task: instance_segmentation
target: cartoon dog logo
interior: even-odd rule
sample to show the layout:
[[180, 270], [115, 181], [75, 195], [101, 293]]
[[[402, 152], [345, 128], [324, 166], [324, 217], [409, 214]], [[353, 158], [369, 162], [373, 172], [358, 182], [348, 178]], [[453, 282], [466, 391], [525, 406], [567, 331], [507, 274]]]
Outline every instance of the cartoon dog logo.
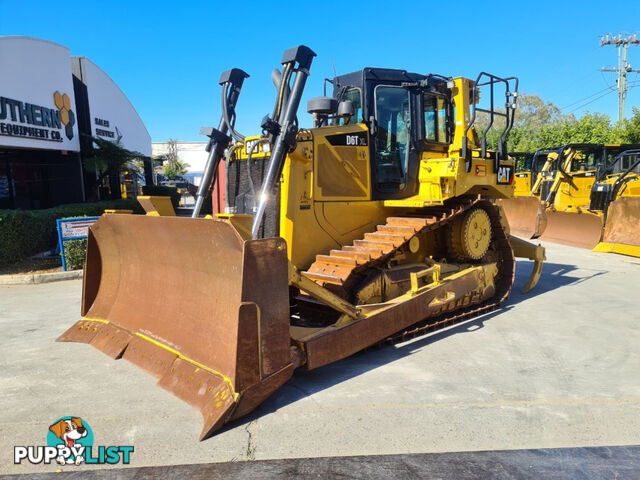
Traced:
[[[87, 436], [87, 430], [84, 426], [80, 417], [72, 417], [67, 420], [60, 420], [49, 427], [49, 429], [55, 436], [64, 441], [66, 447], [70, 448], [74, 446], [77, 440]], [[66, 462], [64, 456], [59, 456], [57, 459], [58, 463], [64, 465]], [[75, 464], [78, 465], [84, 461], [83, 456], [78, 456], [75, 460]]]

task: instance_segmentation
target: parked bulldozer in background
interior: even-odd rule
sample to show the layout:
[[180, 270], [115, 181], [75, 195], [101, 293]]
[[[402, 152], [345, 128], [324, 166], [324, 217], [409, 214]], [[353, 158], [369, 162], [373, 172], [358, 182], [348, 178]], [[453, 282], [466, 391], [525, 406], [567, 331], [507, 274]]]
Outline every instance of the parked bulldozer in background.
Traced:
[[616, 156], [606, 169], [602, 172], [592, 188], [590, 207], [590, 212], [597, 212], [604, 224], [604, 229], [601, 242], [596, 245], [593, 251], [616, 253], [633, 256], [640, 258], [640, 149], [630, 149]]
[[[309, 100], [307, 110], [313, 117], [313, 128], [299, 128], [297, 110], [315, 53], [303, 45], [284, 52], [281, 71], [274, 72], [277, 95], [274, 111], [261, 122], [263, 136], [247, 138], [235, 130], [235, 107], [246, 73], [237, 69], [222, 74], [223, 104], [220, 125], [209, 129], [209, 158], [194, 212], [195, 217], [223, 159], [227, 160], [226, 212], [215, 219], [166, 216], [105, 215], [90, 229], [80, 320], [57, 340], [89, 343], [114, 358], [126, 358], [157, 377], [159, 385], [201, 410], [204, 418], [203, 440], [226, 423], [249, 413], [290, 378], [296, 368], [314, 369], [344, 358], [370, 346], [405, 333], [419, 334], [482, 314], [500, 305], [509, 295], [515, 276], [515, 257], [531, 258], [535, 266], [524, 290], [533, 289], [542, 268], [544, 249], [511, 236], [508, 225], [495, 199], [513, 196], [514, 162], [507, 154], [507, 138], [515, 116], [518, 80], [514, 77], [502, 78], [482, 72], [475, 80], [371, 67], [329, 80], [334, 94]], [[478, 111], [506, 118], [497, 151], [487, 149], [486, 129], [478, 136], [473, 125]], [[504, 113], [493, 110], [497, 90], [504, 91]], [[479, 88], [490, 101], [489, 110], [477, 106]]]
[[[553, 175], [551, 168], [554, 164], [557, 157], [556, 153], [551, 152], [549, 157], [547, 151], [539, 150], [533, 154], [524, 165], [525, 169], [516, 171], [514, 182], [515, 187], [514, 194], [511, 198], [497, 200], [498, 204], [503, 208], [512, 232], [517, 236], [529, 239], [534, 239], [539, 237], [546, 227], [545, 204], [540, 201], [540, 185], [543, 179]], [[538, 172], [537, 167], [542, 160], [544, 160], [543, 166]]]
[[[569, 245], [592, 249], [601, 240], [603, 225], [603, 213], [591, 208], [591, 197], [594, 184], [612, 162], [615, 156], [626, 150], [638, 147], [637, 145], [603, 144], [569, 144], [554, 148], [539, 150], [533, 156], [529, 178], [534, 180], [528, 197], [517, 197], [499, 201], [508, 218], [513, 232], [526, 238], [536, 238]], [[538, 166], [543, 162], [543, 166], [538, 172]]]
[[524, 152], [509, 152], [509, 156], [515, 160], [516, 173], [514, 179], [514, 196], [529, 196], [531, 191], [533, 179], [532, 165], [534, 153]]

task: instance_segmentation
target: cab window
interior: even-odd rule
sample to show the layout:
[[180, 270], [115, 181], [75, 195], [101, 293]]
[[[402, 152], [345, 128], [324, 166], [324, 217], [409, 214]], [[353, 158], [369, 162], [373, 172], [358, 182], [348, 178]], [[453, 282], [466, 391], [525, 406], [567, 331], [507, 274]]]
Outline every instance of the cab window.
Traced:
[[362, 102], [361, 97], [361, 92], [359, 88], [350, 88], [345, 90], [340, 99], [341, 100], [349, 100], [352, 102], [354, 110], [354, 114], [351, 118], [347, 124], [354, 124], [363, 122]]
[[575, 156], [572, 162], [571, 167], [572, 171], [581, 171], [594, 170], [597, 165], [597, 158], [596, 154], [592, 152], [588, 153], [579, 152]]
[[409, 92], [404, 88], [392, 86], [377, 86], [375, 90], [375, 99], [377, 130], [375, 141], [375, 166], [377, 186], [379, 190], [390, 191], [396, 191], [404, 188], [406, 181], [406, 174], [408, 161], [410, 122]]
[[[625, 155], [621, 160], [621, 171], [624, 172], [630, 168], [637, 161], [638, 157], [638, 155]], [[640, 172], [640, 164], [633, 169], [636, 173]]]
[[427, 93], [423, 93], [424, 134], [424, 139], [430, 142], [449, 143], [448, 132], [448, 126], [447, 103], [445, 97]]

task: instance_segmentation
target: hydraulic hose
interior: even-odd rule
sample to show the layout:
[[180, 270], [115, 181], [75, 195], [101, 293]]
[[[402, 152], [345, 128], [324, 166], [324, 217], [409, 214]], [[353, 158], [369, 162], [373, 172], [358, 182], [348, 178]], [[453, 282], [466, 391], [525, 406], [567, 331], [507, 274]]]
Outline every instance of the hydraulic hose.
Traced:
[[287, 135], [296, 135], [293, 131], [295, 128], [293, 124], [308, 75], [308, 71], [298, 70], [295, 79], [294, 83], [284, 115], [281, 132], [276, 138], [265, 178], [264, 178], [257, 209], [252, 226], [252, 239], [257, 239], [258, 232], [260, 228], [265, 211], [276, 180], [280, 175], [283, 165], [283, 161], [290, 147], [285, 141]]
[[[222, 73], [219, 83], [222, 87], [222, 115], [217, 129], [207, 129], [210, 140], [207, 147], [209, 153], [203, 174], [203, 178], [196, 194], [196, 203], [192, 215], [193, 219], [199, 216], [205, 198], [216, 181], [218, 166], [231, 139], [226, 133], [230, 131], [236, 139], [245, 139], [234, 129], [235, 117], [235, 107], [244, 81], [249, 75], [240, 69], [235, 68]], [[231, 85], [232, 89], [228, 90]]]
[[222, 109], [223, 119], [229, 132], [234, 139], [238, 142], [244, 142], [245, 136], [236, 131], [234, 127], [235, 121], [235, 111], [233, 114], [233, 118], [230, 118], [229, 116], [228, 93], [229, 83], [226, 83], [223, 88], [222, 93]]
[[256, 148], [261, 144], [268, 143], [268, 138], [262, 138], [253, 143], [251, 147], [247, 152], [247, 170], [248, 178], [251, 194], [254, 199], [254, 206], [255, 204], [256, 192], [254, 183], [252, 177], [251, 165], [252, 157]]

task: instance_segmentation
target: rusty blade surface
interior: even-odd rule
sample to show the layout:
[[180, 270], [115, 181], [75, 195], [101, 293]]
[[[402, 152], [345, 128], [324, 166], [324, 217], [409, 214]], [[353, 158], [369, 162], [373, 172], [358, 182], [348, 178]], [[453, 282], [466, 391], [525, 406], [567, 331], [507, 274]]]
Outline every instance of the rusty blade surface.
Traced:
[[508, 199], [500, 199], [495, 202], [502, 207], [509, 223], [511, 234], [525, 238], [537, 238], [544, 232], [546, 225], [545, 206], [537, 197], [526, 197], [515, 197]]
[[158, 378], [161, 386], [202, 411], [205, 421], [201, 439], [209, 436], [237, 411], [248, 412], [257, 405], [256, 398], [265, 398], [291, 376], [287, 260], [284, 240], [276, 238], [245, 242], [230, 224], [206, 219], [121, 215], [102, 216], [90, 230], [83, 288], [82, 313], [84, 317], [60, 337], [59, 341], [78, 341], [88, 343], [114, 358], [125, 358]]
[[104, 324], [100, 322], [88, 320], [80, 320], [62, 334], [57, 340], [60, 342], [71, 342], [90, 343]]
[[603, 242], [635, 246], [640, 246], [640, 198], [634, 197], [622, 197], [611, 203], [608, 210], [606, 224], [604, 229]]
[[602, 222], [601, 217], [595, 214], [586, 212], [577, 213], [573, 212], [561, 212], [553, 210], [547, 210], [546, 214], [547, 220], [547, 226], [541, 238], [543, 240], [583, 248], [591, 249], [597, 245], [600, 240], [602, 233]]

